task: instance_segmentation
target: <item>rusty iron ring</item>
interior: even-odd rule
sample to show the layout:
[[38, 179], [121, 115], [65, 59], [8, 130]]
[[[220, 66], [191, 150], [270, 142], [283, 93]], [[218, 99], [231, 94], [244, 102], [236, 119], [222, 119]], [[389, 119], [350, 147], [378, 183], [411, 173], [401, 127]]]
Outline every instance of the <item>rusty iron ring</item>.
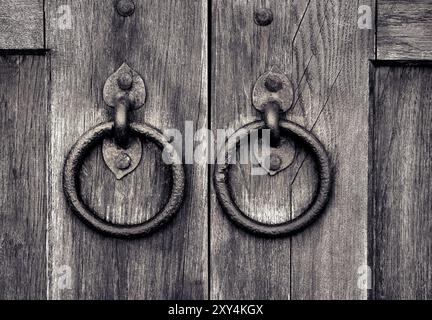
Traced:
[[234, 135], [240, 132], [236, 137], [240, 139], [228, 139], [223, 150], [218, 156], [218, 161], [215, 166], [214, 175], [214, 184], [218, 200], [223, 210], [233, 222], [247, 231], [258, 235], [270, 237], [288, 236], [300, 231], [309, 225], [319, 217], [326, 205], [329, 199], [332, 185], [331, 176], [330, 160], [325, 149], [321, 143], [313, 134], [297, 124], [293, 122], [285, 120], [280, 120], [281, 133], [285, 135], [289, 134], [297, 138], [309, 148], [318, 166], [319, 186], [318, 190], [308, 208], [298, 216], [293, 219], [283, 223], [277, 224], [265, 224], [249, 218], [237, 205], [233, 199], [228, 179], [230, 163], [226, 160], [236, 150], [238, 141], [250, 135], [251, 131], [265, 129], [267, 128], [264, 121], [257, 121], [249, 123], [238, 130]]
[[114, 122], [104, 122], [84, 133], [71, 149], [67, 156], [63, 170], [63, 188], [68, 203], [78, 217], [95, 229], [110, 236], [125, 238], [130, 238], [147, 235], [157, 230], [171, 220], [181, 206], [184, 197], [185, 181], [185, 175], [183, 166], [177, 153], [160, 131], [146, 124], [131, 123], [129, 127], [131, 135], [138, 136], [154, 143], [161, 149], [163, 149], [166, 155], [171, 157], [171, 168], [173, 179], [173, 184], [169, 200], [163, 208], [154, 216], [150, 219], [140, 224], [129, 225], [115, 224], [100, 218], [87, 206], [83, 202], [79, 193], [79, 175], [83, 161], [93, 147], [104, 139], [114, 135]]

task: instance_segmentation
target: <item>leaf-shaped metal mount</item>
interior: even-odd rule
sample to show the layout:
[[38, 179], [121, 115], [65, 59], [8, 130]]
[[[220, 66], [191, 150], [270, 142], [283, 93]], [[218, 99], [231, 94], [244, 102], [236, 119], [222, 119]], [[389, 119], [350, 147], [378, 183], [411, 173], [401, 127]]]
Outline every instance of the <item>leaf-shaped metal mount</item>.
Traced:
[[142, 144], [139, 138], [135, 137], [130, 139], [129, 145], [127, 149], [124, 149], [117, 145], [112, 138], [108, 138], [103, 141], [102, 148], [102, 153], [105, 164], [106, 164], [116, 177], [119, 180], [135, 170], [139, 164], [141, 160], [142, 154]]
[[[135, 110], [140, 108], [144, 105], [146, 97], [146, 91], [144, 82], [141, 76], [127, 64], [123, 63], [118, 70], [108, 77], [105, 83], [103, 90], [103, 99], [107, 105], [113, 108], [115, 107], [119, 98], [122, 97], [126, 98], [129, 103], [130, 109]], [[127, 79], [128, 74], [131, 78], [130, 88], [126, 89], [122, 86], [121, 80], [125, 78], [125, 75]]]
[[[252, 94], [252, 102], [256, 110], [264, 113], [266, 108], [271, 103], [276, 103], [279, 107], [279, 113], [283, 113], [289, 110], [292, 106], [294, 92], [292, 83], [285, 74], [282, 73], [277, 67], [273, 66], [270, 70], [261, 75], [257, 80], [254, 86]], [[282, 171], [290, 166], [294, 160], [296, 152], [295, 145], [287, 139], [283, 138], [280, 142], [277, 147], [270, 147], [270, 162], [264, 163], [258, 161], [261, 167], [271, 176], [272, 176]], [[261, 160], [261, 157], [255, 156], [256, 160]]]
[[263, 159], [262, 154], [258, 151], [262, 150], [261, 148], [255, 149], [253, 153], [256, 163], [266, 171], [268, 175], [273, 176], [284, 170], [290, 166], [294, 161], [296, 154], [296, 148], [294, 143], [289, 139], [285, 138], [281, 138], [279, 145], [276, 147], [270, 147], [270, 159]]
[[[120, 100], [126, 101], [128, 105], [128, 110], [134, 110], [138, 109], [144, 105], [146, 97], [145, 85], [142, 77], [125, 63], [123, 63], [118, 70], [108, 77], [103, 88], [103, 97], [105, 102], [109, 107], [116, 108]], [[141, 161], [142, 153], [142, 143], [140, 139], [136, 137], [129, 137], [129, 143], [126, 149], [117, 145], [113, 138], [108, 138], [103, 141], [102, 148], [102, 153], [104, 161], [107, 166], [119, 180], [135, 170]]]
[[293, 100], [293, 87], [292, 83], [287, 76], [280, 72], [278, 68], [272, 67], [269, 71], [261, 75], [257, 80], [254, 86], [252, 94], [252, 102], [254, 106], [258, 111], [263, 112], [266, 104], [270, 102], [275, 102], [279, 104], [281, 109], [280, 112], [285, 112], [291, 108]]

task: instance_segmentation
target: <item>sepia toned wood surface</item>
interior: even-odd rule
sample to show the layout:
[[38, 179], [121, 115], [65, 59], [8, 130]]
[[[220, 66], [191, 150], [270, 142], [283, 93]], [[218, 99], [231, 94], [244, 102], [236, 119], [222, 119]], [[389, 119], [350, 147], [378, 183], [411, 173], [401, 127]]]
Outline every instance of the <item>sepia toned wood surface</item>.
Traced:
[[[120, 17], [115, 8], [116, 1], [66, 1], [62, 5], [68, 5], [72, 16], [70, 29], [58, 28], [58, 2], [46, 1], [47, 27], [47, 45], [51, 52], [51, 118], [49, 168], [50, 200], [48, 242], [48, 299], [202, 299], [207, 297], [207, 199], [206, 166], [186, 166], [186, 195], [182, 208], [171, 223], [151, 236], [135, 240], [121, 240], [100, 235], [75, 217], [66, 204], [63, 196], [61, 174], [65, 155], [84, 132], [99, 123], [113, 118], [102, 98], [102, 89], [107, 78], [125, 62], [143, 77], [147, 91], [147, 99], [144, 107], [131, 113], [134, 121], [148, 123], [161, 130], [174, 128], [184, 132], [185, 121], [191, 121], [195, 127], [207, 127], [206, 42], [206, 25], [207, 11], [205, 2], [189, 0], [161, 1], [135, 1], [135, 13], [129, 17]], [[161, 160], [161, 151], [147, 141], [143, 141], [144, 148], [141, 163], [135, 171], [118, 182], [102, 161], [100, 145], [94, 149], [85, 162], [80, 175], [82, 197], [85, 202], [107, 220], [130, 224], [146, 221], [162, 208], [171, 190], [170, 170]], [[62, 281], [64, 267], [70, 268], [71, 280], [69, 289]]]
[[[211, 124], [213, 129], [235, 130], [248, 123], [255, 120], [257, 115], [252, 105], [251, 95], [253, 86], [257, 78], [275, 63], [285, 73], [290, 60], [289, 49], [290, 44], [289, 31], [289, 12], [285, 5], [285, 1], [272, 1], [272, 8], [279, 6], [281, 10], [274, 10], [274, 23], [278, 23], [279, 28], [257, 26], [254, 22], [253, 11], [260, 5], [260, 1], [221, 0], [212, 2], [212, 44], [211, 91]], [[274, 298], [289, 298], [290, 276], [290, 243], [286, 239], [268, 240], [248, 234], [229, 221], [220, 208], [213, 191], [210, 206], [210, 244], [211, 248], [210, 269], [211, 299], [264, 299], [273, 295]], [[285, 185], [287, 177], [279, 176], [271, 179], [267, 176], [252, 176], [249, 165], [236, 165], [230, 170], [233, 193], [240, 208], [256, 219], [268, 222], [274, 214], [283, 219], [289, 214], [290, 203], [285, 200], [290, 190], [283, 189], [276, 197], [271, 197], [271, 190]], [[278, 199], [277, 214], [275, 205], [268, 200]]]
[[[333, 1], [318, 2], [312, 1], [303, 8], [294, 6], [295, 15], [301, 21], [293, 41], [293, 64], [296, 68], [295, 78], [298, 87], [293, 115], [294, 119], [316, 134], [328, 151], [333, 168], [333, 189], [331, 198], [322, 218], [299, 235], [292, 238], [292, 278], [291, 282], [292, 299], [366, 299], [366, 288], [358, 285], [358, 269], [366, 264], [367, 182], [368, 143], [369, 73], [369, 60], [374, 56], [374, 29], [360, 28], [358, 22], [360, 16], [357, 3], [342, 1]], [[305, 194], [303, 186], [312, 176], [300, 164], [297, 177], [293, 184], [293, 190], [298, 190], [293, 200], [294, 204], [311, 194]], [[362, 4], [371, 8], [373, 26], [374, 1], [363, 1]]]
[[44, 0], [2, 0], [0, 3], [0, 52], [3, 50], [36, 50], [45, 49], [44, 38]]
[[[405, 1], [374, 0], [353, 1], [217, 0], [149, 0], [135, 1], [135, 13], [129, 17], [121, 17], [114, 8], [118, 0], [64, 0], [7, 0], [0, 2], [0, 146], [2, 194], [0, 200], [0, 298], [11, 299], [431, 299], [431, 273], [429, 201], [430, 159], [431, 49], [431, 2], [427, 0]], [[252, 235], [235, 226], [220, 209], [211, 180], [212, 168], [202, 163], [187, 164], [185, 202], [173, 221], [153, 235], [136, 240], [122, 240], [100, 235], [75, 217], [65, 202], [62, 186], [62, 170], [66, 154], [84, 132], [102, 122], [112, 120], [113, 112], [103, 102], [102, 89], [107, 78], [125, 62], [142, 76], [148, 95], [144, 107], [131, 113], [131, 119], [163, 129], [177, 129], [198, 148], [207, 137], [192, 134], [202, 128], [232, 132], [262, 116], [252, 107], [252, 88], [259, 76], [273, 68], [289, 77], [293, 92], [290, 110], [282, 116], [303, 126], [323, 142], [332, 162], [333, 186], [330, 201], [319, 220], [297, 235], [273, 240]], [[92, 149], [84, 163], [79, 177], [81, 198], [101, 217], [113, 223], [136, 224], [152, 218], [168, 200], [172, 182], [169, 169], [156, 146], [143, 140], [143, 157], [136, 171], [118, 181], [103, 162], [100, 145]], [[314, 161], [306, 148], [289, 138], [283, 143], [293, 163], [275, 176], [252, 174], [253, 163], [231, 166], [229, 182], [235, 202], [249, 217], [265, 224], [279, 224], [297, 216], [308, 207], [319, 184]], [[274, 20], [266, 27], [254, 23], [254, 9], [271, 8]], [[360, 27], [359, 20], [366, 13], [359, 6], [370, 8], [371, 27]], [[190, 124], [192, 135], [185, 135]]]
[[431, 188], [432, 167], [431, 162], [432, 132], [430, 126], [432, 118], [432, 66], [381, 66], [376, 69], [374, 83], [374, 97], [371, 113], [371, 191], [371, 209], [369, 222], [371, 263], [373, 277], [371, 299], [432, 299], [432, 238], [431, 234], [432, 224], [430, 213], [432, 209]]
[[[268, 239], [248, 234], [232, 224], [220, 209], [213, 192], [211, 206], [211, 297], [217, 299], [353, 299], [366, 298], [366, 289], [357, 286], [358, 268], [366, 264], [366, 240], [368, 136], [369, 59], [374, 55], [374, 29], [358, 29], [357, 20], [358, 4], [345, 1], [256, 1], [227, 0], [213, 2], [212, 17], [212, 128], [236, 129], [258, 117], [251, 104], [251, 90], [257, 78], [275, 65], [292, 80], [294, 89], [293, 106], [286, 117], [300, 124], [315, 134], [328, 150], [333, 167], [334, 187], [330, 202], [321, 219], [301, 233], [290, 238]], [[234, 166], [231, 170], [231, 185], [237, 205], [250, 217], [265, 223], [280, 223], [298, 215], [310, 202], [317, 184], [314, 164], [301, 145], [296, 148], [295, 160], [289, 168], [275, 176], [251, 176], [250, 166]], [[275, 17], [271, 25], [264, 27], [257, 26], [253, 20], [254, 9], [261, 7], [271, 8]], [[365, 2], [370, 5], [373, 13], [373, 2]]]
[[0, 161], [1, 165], [0, 178], [0, 299], [41, 299], [46, 298], [46, 244], [47, 178], [46, 155], [48, 150], [47, 139], [48, 132], [46, 125], [48, 118], [47, 95], [47, 86], [46, 81], [49, 71], [45, 56], [11, 56], [0, 56]]
[[381, 60], [432, 60], [432, 0], [378, 0], [377, 47], [377, 58]]

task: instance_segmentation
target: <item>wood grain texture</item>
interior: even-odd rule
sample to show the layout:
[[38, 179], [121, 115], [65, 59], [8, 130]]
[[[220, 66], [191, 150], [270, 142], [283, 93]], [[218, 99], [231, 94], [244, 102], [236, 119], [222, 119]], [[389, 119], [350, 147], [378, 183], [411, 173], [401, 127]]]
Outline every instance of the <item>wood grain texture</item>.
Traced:
[[43, 0], [2, 0], [0, 3], [0, 50], [7, 50], [36, 49], [44, 49], [44, 21]]
[[[293, 299], [365, 299], [367, 295], [366, 288], [358, 287], [358, 269], [367, 263], [367, 191], [369, 82], [369, 60], [374, 54], [374, 35], [373, 30], [357, 28], [359, 3], [341, 0], [339, 1], [309, 1], [305, 7], [294, 5], [292, 16], [298, 26], [293, 43], [293, 78], [297, 86], [294, 108], [288, 117], [301, 124], [316, 135], [327, 149], [333, 168], [333, 190], [331, 199], [322, 217], [316, 223], [292, 238], [291, 279], [291, 293]], [[302, 156], [292, 186], [292, 197], [294, 205], [306, 197], [310, 199], [311, 195], [302, 187], [311, 179], [316, 179], [313, 166], [301, 164]], [[362, 5], [371, 6], [373, 17], [374, 1], [362, 1]]]
[[[133, 241], [119, 240], [102, 236], [90, 229], [75, 217], [65, 203], [61, 185], [61, 174], [64, 158], [73, 143], [89, 128], [112, 117], [102, 98], [102, 89], [106, 79], [125, 61], [145, 79], [148, 100], [143, 108], [133, 112], [133, 120], [148, 123], [160, 129], [176, 128], [183, 132], [186, 121], [192, 121], [195, 128], [206, 127], [207, 116], [206, 25], [207, 12], [206, 3], [194, 0], [147, 1], [135, 1], [135, 13], [129, 18], [120, 17], [115, 10], [115, 1], [66, 1], [64, 5], [70, 5], [73, 17], [71, 30], [61, 30], [56, 27], [57, 1], [47, 1], [47, 45], [53, 52], [51, 57], [52, 85], [50, 180], [52, 197], [49, 218], [49, 283], [48, 288], [49, 298], [102, 299], [199, 299], [207, 297], [207, 166], [186, 166], [187, 185], [185, 201], [175, 220], [152, 236]], [[85, 202], [108, 220], [124, 223], [135, 223], [145, 221], [157, 212], [165, 202], [171, 187], [170, 173], [162, 163], [160, 150], [144, 141], [144, 151], [141, 163], [135, 171], [119, 182], [102, 161], [100, 146], [95, 148], [86, 160], [81, 173], [81, 193]], [[58, 274], [62, 266], [70, 266], [72, 282], [69, 289], [59, 284]]]
[[47, 210], [46, 191], [46, 153], [47, 149], [46, 140], [47, 133], [46, 126], [48, 117], [47, 104], [47, 87], [45, 81], [47, 74], [46, 58], [42, 56], [9, 56], [0, 58], [0, 137], [0, 161], [1, 165], [0, 176], [0, 299], [44, 299], [46, 295], [46, 214]]
[[[252, 88], [258, 77], [275, 64], [282, 72], [290, 74], [290, 31], [289, 8], [284, 0], [271, 1], [274, 17], [273, 23], [267, 27], [260, 27], [255, 24], [253, 18], [254, 8], [261, 8], [261, 1], [225, 0], [213, 1], [212, 16], [212, 77], [211, 117], [213, 129], [235, 130], [256, 119], [257, 115], [251, 101]], [[264, 239], [248, 234], [229, 221], [220, 208], [212, 191], [210, 230], [211, 230], [211, 299], [263, 299], [272, 298], [287, 299], [290, 295], [290, 239]], [[268, 223], [281, 220], [290, 215], [289, 189], [280, 188], [289, 180], [283, 173], [271, 179], [267, 176], [252, 176], [249, 165], [233, 165], [230, 171], [232, 187], [235, 199], [242, 210], [253, 218]]]
[[[258, 76], [275, 65], [292, 80], [294, 89], [293, 106], [286, 117], [304, 126], [315, 134], [327, 148], [333, 165], [335, 178], [333, 194], [329, 206], [320, 220], [301, 233], [291, 238], [269, 240], [249, 235], [232, 224], [221, 211], [213, 195], [211, 223], [211, 298], [270, 299], [313, 299], [366, 298], [366, 290], [357, 288], [357, 269], [366, 263], [367, 174], [368, 126], [368, 82], [369, 58], [373, 57], [373, 30], [357, 29], [358, 4], [347, 1], [256, 1], [227, 0], [213, 2], [213, 17], [212, 114], [212, 127], [236, 129], [258, 117], [251, 105], [251, 90]], [[251, 176], [249, 166], [232, 166], [230, 180], [236, 202], [250, 217], [265, 223], [278, 223], [296, 216], [309, 204], [317, 184], [314, 163], [301, 146], [297, 146], [295, 160], [290, 167], [275, 177]], [[253, 9], [264, 6], [273, 9], [274, 22], [268, 27], [259, 27], [253, 23]], [[373, 7], [373, 1], [365, 1], [366, 5]]]
[[369, 222], [371, 262], [373, 273], [373, 289], [371, 297], [375, 299], [432, 299], [432, 222], [430, 216], [432, 209], [431, 193], [432, 165], [430, 160], [432, 155], [432, 133], [430, 126], [432, 119], [432, 67], [421, 66], [419, 67], [380, 67], [376, 69], [374, 85], [374, 100], [371, 117], [371, 148], [372, 152], [371, 165], [371, 212]]
[[432, 60], [432, 0], [378, 0], [377, 43], [377, 58], [384, 60]]

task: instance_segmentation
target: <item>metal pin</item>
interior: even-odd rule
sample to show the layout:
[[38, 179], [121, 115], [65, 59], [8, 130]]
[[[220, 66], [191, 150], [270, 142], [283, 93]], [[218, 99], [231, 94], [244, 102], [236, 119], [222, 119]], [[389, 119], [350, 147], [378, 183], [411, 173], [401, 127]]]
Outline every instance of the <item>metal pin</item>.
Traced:
[[129, 168], [131, 164], [131, 159], [129, 155], [124, 152], [121, 152], [117, 157], [115, 161], [115, 166], [116, 164], [117, 169], [121, 170], [125, 170]]
[[135, 7], [135, 5], [133, 1], [131, 0], [119, 0], [116, 5], [116, 9], [119, 15], [126, 17], [130, 16], [134, 13]]
[[131, 89], [133, 84], [133, 79], [131, 74], [126, 72], [125, 72], [121, 74], [117, 80], [117, 83], [118, 85], [121, 89], [126, 91]]
[[264, 86], [265, 84], [266, 89], [270, 91], [271, 92], [276, 92], [280, 91], [283, 87], [283, 84], [281, 80], [277, 78], [269, 76], [265, 81]]
[[270, 170], [275, 171], [279, 170], [281, 166], [282, 162], [282, 160], [279, 155], [273, 154], [271, 154], [270, 157]]
[[262, 26], [266, 26], [272, 23], [273, 19], [273, 14], [271, 10], [266, 8], [258, 8], [260, 9], [256, 9], [254, 13], [254, 20], [257, 25]]

